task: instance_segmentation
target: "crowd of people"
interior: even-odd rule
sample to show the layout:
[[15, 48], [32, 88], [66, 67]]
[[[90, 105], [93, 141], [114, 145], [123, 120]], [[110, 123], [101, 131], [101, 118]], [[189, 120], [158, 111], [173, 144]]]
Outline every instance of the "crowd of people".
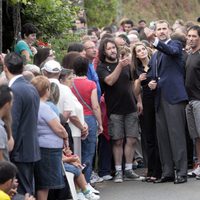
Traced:
[[[108, 26], [100, 30], [96, 28], [89, 28], [87, 35], [82, 36], [82, 42], [70, 43], [61, 63], [57, 61], [53, 50], [49, 47], [40, 48], [34, 46], [38, 30], [33, 24], [27, 23], [22, 28], [20, 41], [16, 44], [14, 52], [0, 56], [3, 69], [0, 78], [0, 199], [5, 200], [10, 199], [43, 200], [52, 199], [51, 194], [62, 190], [67, 184], [63, 171], [73, 172], [78, 200], [95, 200], [100, 199], [100, 192], [94, 188], [94, 183], [113, 179], [114, 183], [121, 183], [126, 180], [131, 180], [158, 183], [172, 182], [178, 184], [187, 182], [188, 175], [200, 180], [200, 90], [199, 86], [200, 46], [200, 25], [190, 22], [186, 23], [181, 20], [176, 20], [172, 27], [166, 20], [152, 21], [148, 27], [146, 20], [140, 20], [136, 26], [131, 19], [123, 19], [120, 23], [120, 27]], [[75, 22], [77, 27], [74, 31], [87, 30], [79, 25], [87, 23], [80, 15]], [[138, 175], [134, 169], [138, 167], [147, 167], [145, 176]], [[66, 197], [60, 198], [54, 194], [56, 199], [66, 199]], [[189, 167], [195, 167], [192, 171], [188, 172]], [[66, 193], [71, 193], [68, 189]]]

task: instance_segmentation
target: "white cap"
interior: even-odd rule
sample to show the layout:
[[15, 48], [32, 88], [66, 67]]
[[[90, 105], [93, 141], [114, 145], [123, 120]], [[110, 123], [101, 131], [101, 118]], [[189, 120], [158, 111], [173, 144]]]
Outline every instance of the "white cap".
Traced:
[[59, 62], [58, 62], [54, 60], [50, 60], [46, 62], [43, 67], [42, 70], [46, 70], [48, 72], [53, 73], [57, 73], [61, 72], [62, 68]]

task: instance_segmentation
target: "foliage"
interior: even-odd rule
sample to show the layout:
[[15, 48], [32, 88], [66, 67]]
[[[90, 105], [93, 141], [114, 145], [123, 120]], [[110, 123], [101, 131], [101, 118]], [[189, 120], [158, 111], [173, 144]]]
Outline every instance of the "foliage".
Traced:
[[[26, 22], [27, 21], [32, 21], [38, 28], [38, 29], [42, 31], [42, 37], [44, 38], [48, 38], [52, 36], [58, 36], [63, 33], [67, 32], [73, 25], [73, 22], [75, 18], [77, 12], [79, 8], [73, 5], [70, 1], [50, 0], [46, 1], [44, 0], [40, 0], [40, 4], [36, 3], [38, 1], [30, 0], [22, 10], [23, 15], [24, 14]], [[45, 5], [45, 2], [49, 2], [47, 3]], [[51, 2], [50, 4], [48, 3]]]
[[39, 37], [39, 42], [46, 42], [51, 44], [51, 47], [55, 52], [57, 60], [61, 61], [67, 49], [70, 42], [80, 41], [80, 35], [75, 35], [69, 31], [74, 24], [74, 20], [78, 11], [81, 9], [74, 5], [72, 1], [68, 0], [8, 0], [14, 5], [20, 2], [21, 6], [22, 19], [23, 23], [27, 22], [31, 22], [36, 25], [40, 32]]
[[88, 26], [91, 27], [93, 26], [100, 27], [100, 28], [108, 25], [114, 22], [116, 18], [117, 12], [117, 8], [118, 0], [85, 0], [84, 3], [87, 19]]
[[60, 38], [54, 37], [52, 36], [49, 40], [50, 45], [51, 43], [51, 48], [55, 51], [56, 59], [61, 62], [62, 59], [67, 52], [68, 47], [70, 43], [75, 42], [80, 42], [80, 36], [78, 35], [76, 35], [72, 33], [67, 33], [69, 34], [64, 34], [59, 37]]

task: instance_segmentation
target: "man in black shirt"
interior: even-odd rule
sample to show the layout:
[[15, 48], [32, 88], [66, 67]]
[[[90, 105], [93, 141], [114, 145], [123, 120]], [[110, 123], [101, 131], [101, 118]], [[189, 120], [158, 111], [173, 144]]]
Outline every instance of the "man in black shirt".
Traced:
[[195, 175], [197, 179], [199, 179], [200, 181], [200, 27], [198, 26], [192, 26], [188, 31], [187, 37], [188, 41], [188, 43], [191, 49], [191, 53], [188, 57], [186, 63], [186, 88], [188, 95], [189, 99], [189, 103], [186, 108], [186, 113], [189, 131], [190, 132], [190, 136], [195, 140], [197, 159], [198, 159], [197, 166], [193, 171], [188, 173], [188, 175]]
[[130, 57], [121, 58], [123, 57], [118, 58], [118, 52], [117, 47], [115, 43], [112, 39], [107, 38], [102, 41], [99, 48], [99, 58], [101, 62], [97, 69], [97, 73], [105, 93], [105, 100], [107, 108], [107, 114], [109, 118], [108, 126], [109, 134], [111, 137], [113, 144], [113, 150], [115, 165], [116, 172], [114, 180], [116, 182], [123, 182], [122, 170], [122, 166], [123, 146], [124, 139], [126, 139], [124, 150], [125, 160], [125, 169], [124, 176], [126, 179], [137, 180], [142, 180], [132, 169], [132, 163], [134, 155], [136, 139], [137, 139], [139, 131], [138, 130], [138, 118], [137, 109], [134, 97], [133, 90], [133, 82], [131, 77], [130, 68]]

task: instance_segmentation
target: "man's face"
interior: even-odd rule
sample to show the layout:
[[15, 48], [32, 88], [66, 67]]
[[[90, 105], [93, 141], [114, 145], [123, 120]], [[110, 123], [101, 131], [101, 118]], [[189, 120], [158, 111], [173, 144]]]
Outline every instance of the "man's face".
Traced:
[[117, 59], [117, 49], [115, 45], [116, 44], [114, 44], [110, 42], [108, 42], [105, 49], [105, 55], [107, 60], [110, 61], [116, 61]]
[[88, 41], [86, 42], [85, 42], [84, 46], [86, 59], [87, 57], [89, 60], [93, 60], [96, 56], [97, 50], [96, 51], [96, 47], [94, 43], [95, 42], [89, 41]]
[[82, 22], [80, 20], [76, 20], [75, 23], [77, 29], [85, 28], [84, 27], [84, 23], [80, 23]]
[[124, 24], [124, 30], [127, 34], [131, 29], [132, 31], [132, 27], [131, 24]]
[[200, 47], [200, 36], [198, 34], [197, 30], [190, 30], [187, 35], [187, 43], [190, 47], [192, 50], [198, 50]]
[[160, 23], [156, 24], [156, 36], [160, 39], [158, 40], [164, 41], [168, 40], [170, 36], [170, 31], [167, 23]]

